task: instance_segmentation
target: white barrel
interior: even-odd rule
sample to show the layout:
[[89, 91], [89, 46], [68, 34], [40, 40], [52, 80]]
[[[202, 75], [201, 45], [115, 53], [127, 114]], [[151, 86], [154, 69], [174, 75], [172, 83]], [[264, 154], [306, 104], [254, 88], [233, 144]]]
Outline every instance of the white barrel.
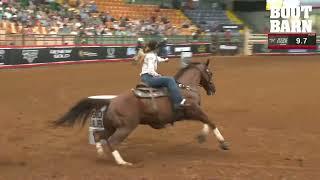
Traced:
[[93, 134], [94, 132], [103, 131], [106, 129], [102, 128], [89, 127], [89, 131], [87, 132], [89, 132], [88, 136], [89, 142], [89, 144], [94, 145], [96, 144]]
[[[102, 131], [106, 130], [104, 129], [103, 120], [104, 114], [107, 108], [106, 106], [101, 107], [103, 108], [98, 109], [94, 109], [92, 112], [90, 119], [88, 134], [88, 138], [89, 144], [95, 145], [96, 143], [93, 135], [94, 133], [95, 132]], [[90, 96], [87, 98], [92, 99], [112, 99], [118, 96], [114, 95], [97, 95], [95, 96]], [[107, 142], [106, 141], [102, 141], [103, 144]]]
[[89, 129], [89, 133], [88, 137], [89, 141], [89, 144], [95, 145], [96, 143], [94, 138], [93, 133], [99, 131], [104, 131], [103, 119], [105, 110], [106, 110], [106, 106], [101, 107], [103, 108], [98, 109], [94, 109], [92, 112], [90, 122]]
[[192, 52], [181, 52], [181, 67], [184, 68], [190, 64], [192, 59]]

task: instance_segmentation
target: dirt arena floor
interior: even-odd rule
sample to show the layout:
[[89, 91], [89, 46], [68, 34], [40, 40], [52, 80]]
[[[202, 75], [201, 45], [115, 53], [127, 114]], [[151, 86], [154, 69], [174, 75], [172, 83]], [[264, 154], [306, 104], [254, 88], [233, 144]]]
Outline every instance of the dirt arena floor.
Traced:
[[[48, 124], [64, 113], [75, 103], [82, 98], [92, 95], [117, 94], [134, 86], [138, 80], [139, 68], [128, 63], [106, 63], [45, 67], [0, 71], [0, 174], [0, 180], [44, 180], [48, 179], [69, 180], [200, 180], [263, 180], [316, 180], [320, 178], [320, 57], [286, 56], [288, 57], [214, 57], [214, 62], [211, 66], [215, 71], [216, 96], [207, 97], [202, 90], [204, 109], [219, 127], [221, 132], [230, 143], [231, 151], [223, 151], [218, 148], [218, 144], [213, 134], [205, 144], [198, 144], [194, 137], [200, 132], [202, 125], [195, 122], [180, 122], [171, 127], [161, 130], [154, 130], [147, 126], [141, 126], [125, 141], [120, 150], [125, 159], [141, 165], [131, 168], [115, 166], [111, 155], [100, 161], [96, 156], [95, 147], [88, 144], [87, 128], [65, 128], [51, 129]], [[175, 61], [160, 66], [162, 74], [174, 74], [180, 65]]]

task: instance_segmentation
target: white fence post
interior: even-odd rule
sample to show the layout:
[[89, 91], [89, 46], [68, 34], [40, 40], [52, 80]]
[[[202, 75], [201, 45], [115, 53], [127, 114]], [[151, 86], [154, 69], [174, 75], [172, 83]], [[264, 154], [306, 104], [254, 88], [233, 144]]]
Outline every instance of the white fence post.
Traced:
[[244, 55], [252, 55], [252, 50], [250, 51], [249, 45], [250, 33], [249, 28], [245, 27], [244, 30]]

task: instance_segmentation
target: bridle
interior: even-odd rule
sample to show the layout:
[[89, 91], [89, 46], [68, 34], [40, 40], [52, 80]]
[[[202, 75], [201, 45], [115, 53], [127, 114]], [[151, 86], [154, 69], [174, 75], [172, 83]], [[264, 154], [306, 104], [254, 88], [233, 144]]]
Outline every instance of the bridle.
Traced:
[[185, 85], [179, 82], [177, 82], [179, 88], [184, 89], [188, 91], [191, 91], [196, 92], [198, 91], [190, 86], [186, 85]]
[[[194, 68], [196, 69], [201, 73], [201, 77], [209, 76], [209, 80], [208, 81], [205, 77], [204, 79], [206, 79], [206, 83], [208, 84], [212, 84], [211, 80], [212, 74], [207, 67], [205, 71], [208, 73], [206, 75], [204, 71], [197, 66], [193, 66], [190, 68]], [[190, 91], [197, 92], [196, 88], [192, 88], [191, 86], [187, 85], [181, 83], [176, 80], [177, 83], [179, 88], [184, 89], [188, 91]], [[203, 88], [205, 87], [201, 84], [201, 80], [200, 79], [199, 87], [203, 87]], [[209, 74], [210, 72], [211, 74], [211, 75]]]

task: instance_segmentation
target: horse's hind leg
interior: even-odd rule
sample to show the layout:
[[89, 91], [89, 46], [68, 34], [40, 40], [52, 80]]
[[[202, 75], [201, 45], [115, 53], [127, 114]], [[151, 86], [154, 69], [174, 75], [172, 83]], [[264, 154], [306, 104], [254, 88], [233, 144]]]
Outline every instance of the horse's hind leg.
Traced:
[[93, 134], [96, 144], [96, 148], [98, 156], [103, 157], [104, 153], [103, 144], [106, 144], [108, 138], [115, 132], [115, 128], [108, 128], [103, 131], [98, 131], [93, 133], [95, 134]]
[[208, 125], [209, 124], [204, 124], [201, 132], [198, 136], [197, 134], [197, 137], [196, 137], [199, 143], [204, 143], [207, 139], [207, 137], [209, 133], [210, 129]]
[[126, 162], [121, 156], [118, 150], [117, 151], [117, 146], [127, 138], [130, 133], [135, 129], [131, 127], [121, 127], [116, 130], [114, 134], [111, 135], [107, 141], [109, 147], [115, 160], [117, 164], [122, 165], [132, 165], [132, 163]]

